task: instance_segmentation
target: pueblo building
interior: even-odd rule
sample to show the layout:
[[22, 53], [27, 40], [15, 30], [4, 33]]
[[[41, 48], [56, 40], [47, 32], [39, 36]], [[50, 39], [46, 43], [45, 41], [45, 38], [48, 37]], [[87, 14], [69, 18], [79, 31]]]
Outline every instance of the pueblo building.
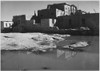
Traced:
[[1, 21], [1, 30], [7, 29], [8, 28], [12, 28], [13, 22], [11, 21]]
[[[37, 16], [35, 12], [34, 14], [30, 20], [34, 20], [33, 21], [35, 20], [35, 23], [37, 23], [42, 26], [46, 27], [54, 27], [54, 26], [56, 23], [58, 17], [65, 16], [74, 15], [76, 13], [77, 9], [78, 8], [74, 5], [70, 5], [65, 3], [61, 3], [57, 4], [54, 4], [48, 5], [46, 9], [38, 10], [37, 14]], [[46, 23], [46, 24], [45, 25], [45, 23]], [[47, 26], [47, 25], [48, 25], [49, 26]], [[52, 25], [53, 26], [51, 26], [51, 25]]]
[[[29, 31], [27, 30], [31, 31], [35, 29], [36, 31], [38, 28], [38, 31], [41, 30], [41, 26], [43, 31], [44, 28], [47, 32], [48, 28], [53, 28], [57, 27], [57, 29], [78, 29], [82, 27], [85, 27], [95, 32], [92, 33], [98, 34], [99, 32], [99, 13], [88, 13], [84, 11], [80, 10], [79, 11], [75, 5], [72, 5], [64, 3], [60, 3], [58, 4], [52, 4], [48, 5], [46, 9], [38, 10], [36, 15], [36, 13], [32, 16], [30, 20], [26, 20], [25, 17], [25, 15], [21, 16], [23, 15], [17, 16], [13, 16], [13, 20], [14, 24], [13, 26], [15, 30], [16, 26], [16, 25], [20, 24], [21, 27], [21, 24], [23, 28], [24, 25], [24, 30]], [[18, 27], [20, 28], [22, 28], [18, 26], [17, 25], [17, 29]]]

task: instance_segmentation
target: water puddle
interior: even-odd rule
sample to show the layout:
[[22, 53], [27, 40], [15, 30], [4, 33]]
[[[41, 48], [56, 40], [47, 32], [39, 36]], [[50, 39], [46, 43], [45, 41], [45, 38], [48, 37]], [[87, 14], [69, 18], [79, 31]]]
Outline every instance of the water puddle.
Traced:
[[[82, 50], [77, 50], [63, 49], [59, 48], [51, 49], [46, 52], [37, 51], [35, 52], [28, 50], [29, 51], [25, 50], [24, 51], [22, 50], [10, 50], [12, 51], [6, 50], [4, 51], [3, 49], [1, 52], [1, 69], [4, 70], [25, 70], [23, 71], [32, 70], [98, 70], [99, 68], [99, 55], [98, 50], [99, 48], [98, 44], [99, 44], [97, 39], [99, 38], [92, 39], [92, 40], [87, 37], [86, 41], [87, 40], [92, 41], [91, 46], [87, 46], [89, 47]], [[66, 42], [64, 41], [60, 43], [58, 43], [59, 45], [68, 44], [67, 42], [69, 40], [68, 38]], [[77, 38], [81, 39], [79, 37], [72, 37], [72, 39], [76, 38], [79, 39]], [[85, 36], [84, 40], [86, 38]]]

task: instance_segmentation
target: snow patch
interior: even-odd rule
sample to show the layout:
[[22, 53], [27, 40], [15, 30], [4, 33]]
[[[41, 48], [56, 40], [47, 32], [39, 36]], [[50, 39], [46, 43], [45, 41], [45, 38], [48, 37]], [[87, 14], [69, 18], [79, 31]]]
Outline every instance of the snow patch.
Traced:
[[63, 48], [68, 48], [72, 49], [79, 48], [83, 48], [89, 45], [88, 42], [84, 41], [81, 41], [77, 42], [73, 44], [63, 46]]
[[64, 37], [67, 35], [61, 36], [63, 35], [49, 35], [41, 33], [1, 33], [1, 50], [17, 50], [32, 49], [36, 51], [39, 50], [45, 50], [49, 48], [56, 48], [56, 43], [55, 45], [54, 41], [59, 42], [59, 41], [63, 41], [64, 40], [63, 36]]

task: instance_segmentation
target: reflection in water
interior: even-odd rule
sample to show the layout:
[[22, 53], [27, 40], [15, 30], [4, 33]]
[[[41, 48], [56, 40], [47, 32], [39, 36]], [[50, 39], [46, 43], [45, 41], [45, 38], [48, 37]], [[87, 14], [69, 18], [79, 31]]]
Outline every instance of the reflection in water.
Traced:
[[65, 51], [66, 50], [61, 50], [57, 49], [57, 56], [58, 58], [64, 54], [64, 57], [67, 59], [72, 57], [76, 55], [78, 53], [75, 51], [71, 51], [67, 50]]

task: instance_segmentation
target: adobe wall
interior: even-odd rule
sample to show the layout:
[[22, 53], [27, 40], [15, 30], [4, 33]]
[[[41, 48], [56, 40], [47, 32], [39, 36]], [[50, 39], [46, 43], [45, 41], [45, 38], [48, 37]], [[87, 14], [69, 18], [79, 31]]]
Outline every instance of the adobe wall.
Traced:
[[1, 25], [1, 30], [5, 29], [4, 28], [3, 20], [2, 22], [1, 20], [1, 24], [0, 27]]
[[91, 13], [93, 14], [87, 14], [79, 15], [65, 16], [59, 17], [57, 18], [56, 27], [57, 25], [60, 29], [64, 29], [75, 28], [80, 28], [82, 26], [90, 28], [91, 31], [95, 34], [99, 34], [99, 14], [97, 13]]
[[[84, 15], [79, 15], [65, 16], [59, 17], [58, 16], [57, 21], [56, 25], [57, 23], [59, 27], [59, 24], [61, 28], [62, 26], [62, 28], [66, 26], [66, 28], [70, 28], [70, 26], [73, 28], [83, 26], [87, 26], [91, 28], [92, 29], [94, 29], [95, 27], [95, 29], [100, 27], [98, 27], [99, 25], [99, 14], [82, 14]], [[96, 26], [94, 27], [91, 26]], [[85, 21], [84, 22], [84, 20], [85, 20]], [[91, 23], [91, 24], [90, 25], [90, 23]], [[94, 25], [94, 23], [95, 23], [95, 24]]]
[[85, 19], [85, 25], [91, 29], [94, 33], [95, 34], [99, 34], [99, 13], [94, 13], [92, 14], [87, 14], [82, 16], [82, 19]]
[[79, 18], [81, 17], [77, 16], [73, 15], [75, 16], [66, 16], [58, 17], [57, 20], [56, 27], [57, 25], [60, 29], [64, 29], [75, 28], [80, 27], [80, 23]]
[[42, 9], [44, 10], [39, 10], [38, 13], [38, 17], [40, 17], [42, 19], [51, 18], [55, 18], [56, 16], [56, 10], [54, 9]]

